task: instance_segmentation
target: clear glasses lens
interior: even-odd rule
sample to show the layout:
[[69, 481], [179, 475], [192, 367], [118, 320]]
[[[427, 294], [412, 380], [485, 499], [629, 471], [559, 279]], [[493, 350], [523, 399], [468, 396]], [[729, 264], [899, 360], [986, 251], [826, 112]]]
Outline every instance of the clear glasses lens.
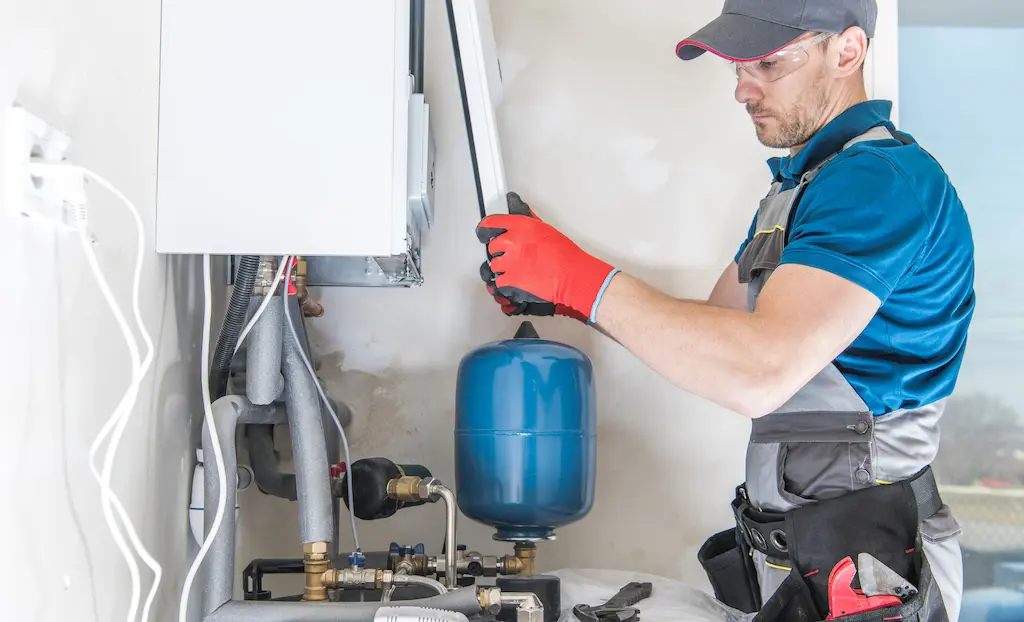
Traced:
[[830, 34], [823, 34], [803, 40], [772, 55], [760, 60], [748, 62], [729, 62], [729, 69], [739, 77], [739, 71], [744, 71], [757, 80], [763, 82], [775, 82], [793, 73], [807, 64], [810, 59], [810, 55], [806, 48], [832, 38]]
[[775, 82], [791, 74], [807, 64], [810, 57], [809, 53], [802, 48], [791, 50], [784, 50], [758, 61], [731, 63], [731, 68], [739, 78], [739, 71], [744, 71], [757, 80], [763, 82]]

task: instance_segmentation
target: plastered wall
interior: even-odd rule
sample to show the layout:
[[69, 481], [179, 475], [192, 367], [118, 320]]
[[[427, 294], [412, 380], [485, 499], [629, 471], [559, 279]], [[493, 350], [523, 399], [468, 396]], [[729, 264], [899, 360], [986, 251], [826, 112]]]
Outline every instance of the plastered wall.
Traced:
[[[89, 446], [120, 400], [131, 374], [127, 348], [86, 264], [77, 239], [10, 213], [0, 204], [0, 253], [6, 275], [0, 315], [0, 384], [6, 403], [3, 409], [4, 447], [0, 455], [0, 482], [5, 495], [0, 509], [0, 620], [125, 620], [132, 584], [102, 515], [99, 488], [88, 469]], [[97, 171], [120, 188], [139, 207], [151, 248], [154, 209], [159, 2], [126, 0], [0, 0], [0, 119], [14, 100], [71, 134], [73, 161]], [[115, 461], [113, 486], [147, 548], [163, 566], [163, 581], [152, 620], [173, 620], [189, 554], [197, 548], [188, 541], [186, 506], [202, 409], [199, 391], [199, 341], [203, 302], [198, 258], [159, 256], [149, 250], [143, 264], [140, 308], [156, 347], [155, 357]], [[124, 206], [93, 183], [88, 190], [94, 249], [121, 306], [131, 319], [130, 286], [136, 251], [135, 225]], [[143, 600], [154, 578], [140, 561]]]
[[[505, 102], [500, 112], [509, 183], [545, 217], [592, 251], [677, 296], [703, 297], [729, 261], [768, 182], [766, 156], [733, 93], [730, 76], [715, 59], [684, 65], [672, 55], [676, 42], [716, 15], [721, 3], [700, 0], [647, 0], [627, 4], [612, 0], [494, 0], [492, 10], [505, 80]], [[127, 613], [130, 581], [101, 517], [98, 490], [85, 465], [88, 447], [128, 381], [127, 355], [75, 244], [0, 214], [0, 247], [7, 276], [2, 313], [6, 448], [0, 459], [6, 501], [0, 514], [0, 551], [8, 562], [0, 571], [0, 619], [120, 620]], [[484, 252], [472, 232], [478, 218], [446, 18], [441, 0], [428, 0], [427, 81], [437, 148], [437, 221], [424, 256], [427, 285], [417, 290], [328, 290], [321, 293], [328, 314], [310, 324], [330, 393], [349, 402], [357, 416], [350, 431], [354, 458], [380, 455], [425, 464], [450, 483], [455, 370], [463, 354], [483, 342], [512, 335], [518, 322], [502, 317], [476, 276]], [[614, 344], [570, 320], [539, 320], [541, 334], [582, 347], [595, 361], [599, 385], [600, 442], [597, 502], [591, 514], [540, 550], [541, 569], [574, 566], [637, 568], [705, 585], [693, 553], [707, 535], [728, 525], [731, 489], [741, 478], [746, 421], [675, 389]], [[17, 97], [67, 128], [75, 141], [75, 158], [109, 178], [138, 204], [151, 236], [155, 174], [160, 2], [156, 0], [0, 0], [0, 105]], [[195, 547], [187, 535], [186, 508], [199, 418], [198, 355], [201, 296], [197, 260], [147, 255], [141, 308], [159, 349], [119, 456], [115, 486], [149, 548], [164, 565], [164, 581], [153, 620], [174, 620], [180, 585]], [[249, 490], [240, 493], [239, 561], [300, 553], [294, 505]], [[111, 198], [98, 192], [93, 212], [98, 254], [123, 305], [127, 305], [134, 246], [125, 212]], [[365, 548], [386, 547], [390, 541], [421, 542], [437, 554], [443, 535], [442, 508], [430, 505], [377, 524], [360, 523]], [[473, 549], [505, 553], [486, 528], [462, 520], [459, 538]], [[143, 595], [151, 577], [143, 572]]]

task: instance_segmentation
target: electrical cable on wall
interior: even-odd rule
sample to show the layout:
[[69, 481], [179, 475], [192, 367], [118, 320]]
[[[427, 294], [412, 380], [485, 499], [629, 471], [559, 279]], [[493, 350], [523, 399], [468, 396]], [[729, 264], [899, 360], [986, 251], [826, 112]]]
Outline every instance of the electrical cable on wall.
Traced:
[[[138, 535], [134, 525], [120, 500], [110, 486], [117, 451], [137, 400], [141, 384], [147, 375], [153, 361], [155, 348], [141, 315], [140, 302], [141, 274], [145, 249], [145, 233], [139, 211], [129, 199], [112, 184], [91, 170], [67, 163], [49, 163], [33, 162], [31, 168], [45, 176], [61, 176], [64, 187], [70, 190], [73, 196], [65, 197], [70, 226], [75, 230], [88, 265], [96, 280], [99, 291], [110, 309], [128, 348], [132, 369], [130, 383], [115, 409], [91, 444], [88, 463], [93, 476], [101, 488], [101, 505], [105, 520], [119, 551], [127, 564], [132, 582], [132, 592], [126, 619], [131, 622], [136, 619], [141, 592], [141, 584], [139, 568], [114, 517], [114, 512], [123, 525], [132, 547], [154, 574], [154, 579], [143, 608], [142, 621], [148, 620], [162, 577], [162, 567], [148, 551]], [[101, 268], [88, 235], [88, 210], [84, 187], [84, 178], [92, 180], [118, 198], [127, 208], [135, 222], [138, 245], [132, 287], [132, 304], [134, 319], [146, 348], [145, 356], [140, 356], [138, 344]], [[104, 455], [102, 469], [97, 468], [96, 456], [107, 436], [111, 437]]]
[[[347, 437], [339, 418], [326, 395], [312, 365], [307, 356], [291, 319], [287, 297], [291, 281], [292, 267], [293, 261], [290, 259], [285, 262], [286, 266], [283, 295], [285, 296], [284, 305], [285, 321], [294, 340], [302, 362], [309, 373], [321, 399], [331, 416], [339, 432], [341, 438], [347, 466], [352, 464]], [[349, 502], [349, 515], [353, 540], [353, 546], [355, 551], [361, 550], [358, 538], [354, 512], [355, 507], [352, 481], [353, 477], [346, 477]]]

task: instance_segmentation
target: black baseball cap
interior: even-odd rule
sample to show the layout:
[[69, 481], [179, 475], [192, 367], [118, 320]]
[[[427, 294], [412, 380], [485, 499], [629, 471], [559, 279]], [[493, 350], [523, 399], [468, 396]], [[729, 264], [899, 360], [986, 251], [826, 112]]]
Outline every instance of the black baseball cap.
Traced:
[[877, 19], [877, 0], [726, 0], [721, 15], [703, 28], [677, 45], [676, 54], [682, 60], [693, 60], [708, 51], [732, 61], [752, 61], [767, 57], [790, 44], [807, 32], [841, 33], [853, 26], [861, 27], [869, 38], [873, 38]]

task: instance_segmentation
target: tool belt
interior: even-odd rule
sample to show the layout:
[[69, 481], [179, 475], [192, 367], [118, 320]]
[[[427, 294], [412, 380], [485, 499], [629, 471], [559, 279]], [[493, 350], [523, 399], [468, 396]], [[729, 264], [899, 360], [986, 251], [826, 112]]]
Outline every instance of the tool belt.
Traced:
[[[750, 505], [744, 485], [739, 486], [732, 505], [737, 526], [712, 536], [698, 552], [698, 558], [707, 573], [718, 599], [727, 605], [746, 613], [758, 612], [754, 622], [820, 621], [829, 616], [829, 580], [832, 569], [847, 556], [857, 560], [859, 553], [868, 553], [917, 587], [917, 594], [901, 605], [846, 617], [842, 620], [870, 622], [900, 619], [906, 621], [947, 621], [947, 614], [923, 552], [919, 524], [936, 513], [943, 506], [931, 469], [927, 467], [911, 479], [847, 493], [835, 498], [815, 502], [788, 512], [762, 512]], [[777, 569], [789, 570], [789, 574], [767, 602], [761, 603], [761, 592], [754, 556], [755, 551], [766, 557], [768, 564]]]

